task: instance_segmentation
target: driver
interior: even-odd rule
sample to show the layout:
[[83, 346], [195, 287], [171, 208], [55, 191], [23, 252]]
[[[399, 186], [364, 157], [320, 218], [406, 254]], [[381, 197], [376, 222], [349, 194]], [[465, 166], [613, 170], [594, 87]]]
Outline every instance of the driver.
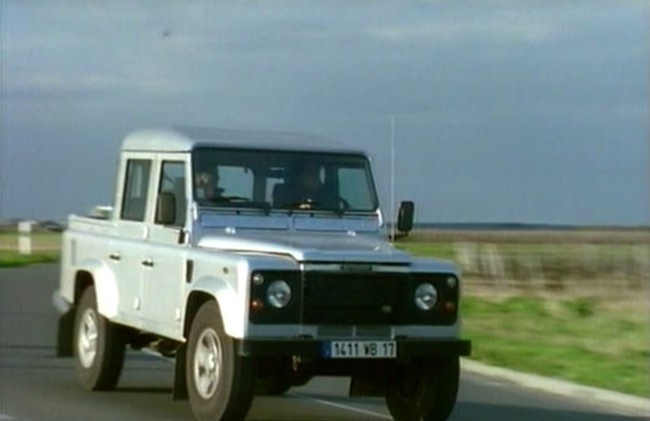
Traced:
[[321, 173], [322, 167], [314, 162], [307, 162], [298, 168], [297, 179], [295, 186], [294, 195], [295, 201], [300, 209], [312, 209], [315, 207], [327, 207], [331, 201], [329, 196], [321, 180]]

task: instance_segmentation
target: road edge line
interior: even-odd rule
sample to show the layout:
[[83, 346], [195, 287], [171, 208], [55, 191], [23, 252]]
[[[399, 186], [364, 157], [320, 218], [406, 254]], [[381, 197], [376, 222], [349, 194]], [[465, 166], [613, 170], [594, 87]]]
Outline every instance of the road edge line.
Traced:
[[468, 372], [498, 378], [505, 379], [529, 388], [542, 390], [546, 392], [567, 396], [589, 398], [605, 404], [611, 404], [634, 411], [643, 416], [650, 416], [650, 399], [594, 387], [581, 385], [562, 380], [526, 373], [489, 365], [465, 358], [461, 358], [461, 369]]

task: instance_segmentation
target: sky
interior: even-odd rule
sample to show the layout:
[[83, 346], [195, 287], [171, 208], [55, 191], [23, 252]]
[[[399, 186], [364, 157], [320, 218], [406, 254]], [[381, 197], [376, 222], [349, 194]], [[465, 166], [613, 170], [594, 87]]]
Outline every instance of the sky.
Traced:
[[96, 205], [112, 202], [120, 141], [130, 131], [141, 128], [180, 125], [310, 132], [332, 138], [336, 143], [369, 151], [386, 212], [390, 215], [391, 141], [395, 142], [395, 199], [416, 201], [418, 223], [520, 223], [590, 225], [650, 225], [650, 2], [629, 0], [499, 1], [212, 1], [168, 2], [139, 0], [99, 2], [1, 0], [1, 81], [0, 218], [62, 219], [69, 213], [83, 214]]

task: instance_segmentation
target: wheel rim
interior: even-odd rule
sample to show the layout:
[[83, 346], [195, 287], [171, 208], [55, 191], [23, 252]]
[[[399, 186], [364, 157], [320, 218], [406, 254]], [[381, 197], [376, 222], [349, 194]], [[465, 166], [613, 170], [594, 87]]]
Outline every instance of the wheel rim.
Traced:
[[81, 319], [78, 335], [78, 355], [81, 365], [86, 368], [91, 367], [95, 359], [97, 352], [98, 326], [96, 312], [92, 309], [86, 309]]
[[222, 352], [221, 343], [217, 334], [213, 329], [208, 328], [203, 331], [198, 339], [194, 357], [193, 371], [194, 375], [194, 381], [198, 394], [204, 399], [208, 399], [212, 397], [216, 391], [219, 383], [221, 368], [223, 359]]

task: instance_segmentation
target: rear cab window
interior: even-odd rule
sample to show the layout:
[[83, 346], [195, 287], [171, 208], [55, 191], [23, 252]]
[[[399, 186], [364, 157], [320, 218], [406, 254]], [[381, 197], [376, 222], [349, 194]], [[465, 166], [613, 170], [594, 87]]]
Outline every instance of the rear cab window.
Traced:
[[122, 206], [120, 214], [121, 219], [125, 220], [141, 222], [145, 220], [149, 185], [150, 176], [152, 161], [143, 159], [129, 159], [127, 162], [126, 173], [124, 183], [124, 189]]

